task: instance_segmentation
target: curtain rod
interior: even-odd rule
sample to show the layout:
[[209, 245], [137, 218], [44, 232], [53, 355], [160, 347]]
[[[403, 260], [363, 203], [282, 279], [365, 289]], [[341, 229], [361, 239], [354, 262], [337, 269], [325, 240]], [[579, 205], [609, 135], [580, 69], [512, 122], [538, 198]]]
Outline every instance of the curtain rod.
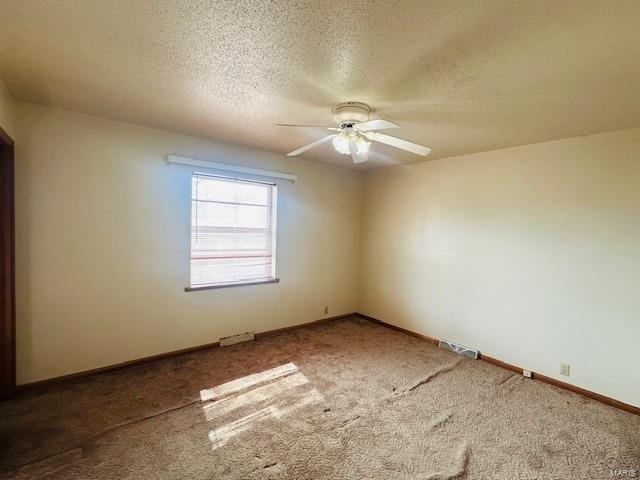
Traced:
[[204, 168], [242, 173], [265, 177], [282, 179], [294, 182], [298, 179], [296, 175], [279, 172], [252, 168], [228, 164], [212, 162], [194, 159], [186, 157], [171, 154], [167, 156], [166, 160], [168, 164], [172, 164], [192, 166]]

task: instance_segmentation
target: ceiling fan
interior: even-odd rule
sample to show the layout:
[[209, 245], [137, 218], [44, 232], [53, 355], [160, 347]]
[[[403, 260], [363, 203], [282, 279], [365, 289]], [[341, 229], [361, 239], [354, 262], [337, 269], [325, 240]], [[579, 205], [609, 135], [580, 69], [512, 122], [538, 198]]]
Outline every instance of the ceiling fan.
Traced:
[[356, 102], [347, 102], [336, 105], [332, 108], [333, 118], [339, 127], [330, 127], [310, 125], [276, 124], [280, 126], [293, 127], [305, 127], [324, 128], [335, 132], [307, 145], [288, 153], [287, 156], [296, 156], [321, 144], [331, 141], [337, 152], [351, 156], [355, 164], [362, 163], [368, 160], [368, 151], [371, 143], [369, 140], [385, 144], [423, 156], [427, 155], [431, 152], [430, 148], [395, 137], [380, 133], [377, 131], [392, 128], [400, 128], [397, 124], [381, 119], [370, 120], [370, 107], [364, 103]]

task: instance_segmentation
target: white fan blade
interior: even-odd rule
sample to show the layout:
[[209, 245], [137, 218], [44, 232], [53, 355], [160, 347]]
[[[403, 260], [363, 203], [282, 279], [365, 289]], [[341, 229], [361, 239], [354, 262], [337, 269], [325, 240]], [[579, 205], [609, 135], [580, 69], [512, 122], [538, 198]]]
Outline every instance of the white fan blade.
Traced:
[[356, 129], [362, 131], [369, 131], [386, 129], [395, 128], [399, 128], [399, 125], [393, 123], [389, 121], [381, 119], [376, 119], [378, 120], [373, 120], [361, 123], [356, 124]]
[[375, 132], [363, 132], [368, 139], [382, 143], [414, 153], [423, 156], [428, 155], [431, 151], [431, 149], [427, 147], [398, 138], [384, 134]]
[[312, 143], [302, 147], [287, 154], [285, 155], [288, 156], [295, 156], [300, 154], [317, 146], [330, 140], [337, 135], [335, 134], [331, 134], [316, 141]]

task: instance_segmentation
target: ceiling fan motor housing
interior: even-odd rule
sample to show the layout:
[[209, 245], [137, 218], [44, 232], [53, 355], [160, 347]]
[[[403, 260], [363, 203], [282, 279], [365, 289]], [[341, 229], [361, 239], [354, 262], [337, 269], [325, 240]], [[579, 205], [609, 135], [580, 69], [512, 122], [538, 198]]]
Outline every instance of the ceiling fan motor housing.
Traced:
[[346, 102], [334, 106], [332, 109], [334, 121], [338, 124], [342, 126], [346, 124], [347, 125], [369, 121], [371, 109], [368, 105], [358, 102]]

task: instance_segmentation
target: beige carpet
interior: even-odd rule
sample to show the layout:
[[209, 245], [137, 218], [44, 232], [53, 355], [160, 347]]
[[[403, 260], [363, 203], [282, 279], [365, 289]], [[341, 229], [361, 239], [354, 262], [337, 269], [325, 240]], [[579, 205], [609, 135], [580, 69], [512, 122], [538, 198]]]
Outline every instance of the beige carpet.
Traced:
[[414, 338], [359, 319], [350, 319], [265, 338], [249, 344], [210, 350], [69, 383], [0, 404], [0, 478], [103, 479], [513, 479], [610, 479], [614, 470], [640, 470], [640, 417], [520, 376], [479, 361], [473, 361], [439, 349]]

